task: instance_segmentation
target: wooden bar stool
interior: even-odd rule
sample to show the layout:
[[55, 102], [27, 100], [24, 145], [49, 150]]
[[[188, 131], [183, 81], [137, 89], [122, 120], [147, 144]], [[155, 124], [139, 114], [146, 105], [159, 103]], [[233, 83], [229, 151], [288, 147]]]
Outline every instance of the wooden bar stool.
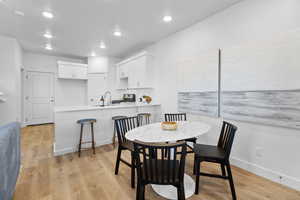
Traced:
[[116, 133], [116, 129], [115, 120], [127, 118], [127, 116], [114, 116], [112, 117], [114, 129], [113, 132], [113, 134], [112, 143], [115, 148], [115, 141]]
[[[80, 139], [79, 141], [78, 154], [80, 158], [81, 152], [81, 148], [82, 144], [90, 143], [92, 144], [93, 154], [95, 154], [95, 149], [94, 132], [94, 124], [96, 121], [96, 119], [91, 118], [87, 119], [81, 119], [76, 122], [81, 125], [80, 134]], [[85, 124], [90, 124], [91, 126], [91, 131], [92, 141], [88, 141], [82, 142], [83, 130], [83, 128]]]
[[139, 125], [140, 126], [150, 124], [150, 121], [151, 113], [140, 113], [138, 114], [137, 114]]

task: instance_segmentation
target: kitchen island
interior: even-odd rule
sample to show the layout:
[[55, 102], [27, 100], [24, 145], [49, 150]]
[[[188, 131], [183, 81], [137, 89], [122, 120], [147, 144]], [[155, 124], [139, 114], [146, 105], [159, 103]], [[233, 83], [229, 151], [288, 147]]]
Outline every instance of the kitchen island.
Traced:
[[[54, 155], [56, 156], [77, 151], [79, 141], [80, 125], [76, 123], [78, 119], [91, 118], [95, 118], [97, 121], [94, 126], [94, 129], [96, 146], [99, 146], [112, 143], [113, 133], [113, 124], [112, 117], [120, 115], [131, 116], [135, 116], [139, 113], [147, 112], [151, 114], [151, 122], [156, 122], [161, 121], [161, 108], [160, 104], [138, 104], [133, 103], [129, 104], [120, 104], [102, 107], [96, 106], [80, 106], [58, 107], [54, 108], [54, 120], [55, 124], [54, 137], [54, 148], [53, 146]], [[84, 129], [83, 140], [91, 140], [90, 126], [85, 125]]]

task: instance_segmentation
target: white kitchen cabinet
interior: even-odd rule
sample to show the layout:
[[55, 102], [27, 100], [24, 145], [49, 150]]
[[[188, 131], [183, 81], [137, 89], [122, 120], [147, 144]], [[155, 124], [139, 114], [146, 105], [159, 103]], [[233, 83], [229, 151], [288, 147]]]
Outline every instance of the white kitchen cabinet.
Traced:
[[143, 52], [133, 57], [127, 59], [121, 62], [117, 65], [118, 69], [117, 76], [118, 89], [123, 89], [127, 88], [131, 89], [146, 88], [151, 88], [153, 87], [152, 83], [153, 77], [152, 69], [153, 71], [152, 64], [152, 56], [151, 56], [145, 52]]
[[129, 70], [128, 71], [130, 64], [131, 63], [126, 63], [124, 64], [119, 66], [119, 78], [121, 79], [128, 78], [128, 74]]
[[87, 80], [87, 75], [88, 69], [86, 64], [76, 63], [72, 63], [68, 62], [58, 61], [58, 78], [65, 79], [74, 79]]
[[90, 105], [94, 105], [98, 104], [101, 97], [107, 90], [107, 74], [105, 73], [101, 73], [103, 74], [89, 74], [88, 77], [88, 104]]

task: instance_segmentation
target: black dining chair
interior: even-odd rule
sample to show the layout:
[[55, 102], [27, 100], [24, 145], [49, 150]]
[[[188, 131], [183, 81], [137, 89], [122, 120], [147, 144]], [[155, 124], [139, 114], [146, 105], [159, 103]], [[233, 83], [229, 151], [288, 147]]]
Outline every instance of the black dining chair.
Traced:
[[[174, 185], [177, 189], [178, 200], [185, 200], [184, 183], [185, 160], [186, 158], [186, 146], [185, 142], [181, 142], [169, 144], [163, 143], [146, 143], [135, 141], [134, 144], [134, 154], [136, 163], [137, 173], [137, 182], [136, 200], [145, 200], [145, 186], [148, 184], [169, 185]], [[167, 151], [167, 157], [165, 155]]]
[[[133, 142], [130, 141], [126, 139], [125, 134], [129, 131], [139, 126], [137, 117], [130, 117], [126, 118], [115, 119], [115, 124], [118, 140], [118, 148], [116, 164], [115, 168], [115, 172], [116, 176], [118, 174], [120, 162], [122, 162], [131, 168], [131, 187], [134, 188], [135, 186], [135, 174], [134, 153], [134, 147]], [[123, 150], [127, 150], [131, 152], [131, 163], [130, 163], [125, 160], [121, 158], [121, 155]]]
[[[165, 120], [166, 122], [175, 121], [187, 121], [187, 117], [186, 113], [166, 113], [165, 116]], [[195, 144], [197, 140], [197, 138], [193, 137], [194, 138], [190, 138], [183, 140], [187, 142], [193, 142], [191, 143]], [[193, 146], [189, 145], [188, 146], [190, 150], [191, 151], [187, 151], [187, 153], [191, 153], [195, 152], [193, 150]]]
[[138, 113], [137, 116], [139, 121], [139, 125], [141, 126], [150, 124], [150, 121], [151, 113]]
[[[232, 200], [236, 200], [236, 195], [229, 159], [234, 139], [235, 134], [237, 130], [237, 127], [229, 123], [224, 121], [222, 127], [221, 132], [217, 146], [206, 145], [200, 144], [195, 144], [194, 147], [195, 156], [194, 167], [194, 174], [196, 174], [196, 183], [195, 194], [199, 194], [199, 183], [200, 175], [205, 176], [224, 179], [229, 180], [232, 196]], [[200, 164], [205, 161], [206, 162], [218, 163], [221, 167], [222, 175], [211, 174], [200, 172]], [[225, 166], [227, 170], [227, 174], [226, 175]]]

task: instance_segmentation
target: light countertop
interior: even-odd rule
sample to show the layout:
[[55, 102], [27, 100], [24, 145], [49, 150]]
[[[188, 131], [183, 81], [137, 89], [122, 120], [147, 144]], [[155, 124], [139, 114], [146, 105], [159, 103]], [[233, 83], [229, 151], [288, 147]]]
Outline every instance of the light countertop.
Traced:
[[66, 112], [79, 111], [96, 110], [113, 109], [127, 108], [136, 107], [143, 107], [156, 106], [160, 106], [160, 104], [158, 103], [142, 104], [130, 103], [127, 103], [123, 104], [119, 104], [107, 106], [102, 107], [98, 106], [62, 106], [58, 106], [54, 108], [54, 112]]

